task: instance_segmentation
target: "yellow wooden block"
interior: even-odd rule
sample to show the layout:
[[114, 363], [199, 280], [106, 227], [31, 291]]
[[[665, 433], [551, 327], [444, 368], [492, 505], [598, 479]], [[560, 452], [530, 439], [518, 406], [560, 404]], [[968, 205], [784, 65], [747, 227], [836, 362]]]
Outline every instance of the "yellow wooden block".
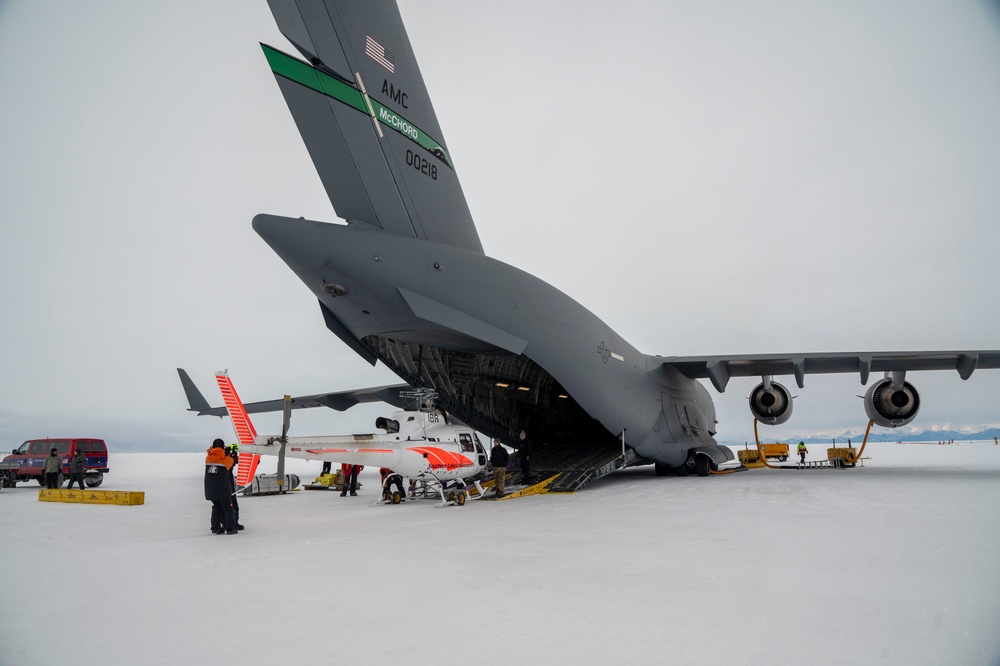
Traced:
[[62, 489], [39, 489], [39, 501], [73, 503], [104, 504], [110, 504], [131, 506], [144, 504], [144, 491], [136, 491], [94, 490]]

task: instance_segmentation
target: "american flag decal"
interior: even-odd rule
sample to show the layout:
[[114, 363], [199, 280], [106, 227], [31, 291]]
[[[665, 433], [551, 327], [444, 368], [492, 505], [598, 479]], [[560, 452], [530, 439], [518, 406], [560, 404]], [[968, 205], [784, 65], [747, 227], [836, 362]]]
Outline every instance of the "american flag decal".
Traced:
[[394, 55], [388, 50], [370, 36], [366, 35], [365, 53], [391, 73], [394, 73]]

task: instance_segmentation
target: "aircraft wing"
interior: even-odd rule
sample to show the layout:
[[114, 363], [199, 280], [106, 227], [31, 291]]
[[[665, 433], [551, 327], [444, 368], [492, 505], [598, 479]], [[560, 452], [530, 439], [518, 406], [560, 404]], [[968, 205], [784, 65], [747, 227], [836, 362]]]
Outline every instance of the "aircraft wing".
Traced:
[[[344, 411], [359, 403], [384, 402], [401, 409], [405, 407], [405, 401], [400, 398], [399, 391], [411, 389], [407, 383], [292, 397], [292, 409], [300, 409], [316, 407], [326, 407], [340, 411]], [[195, 411], [199, 415], [226, 416], [229, 412], [225, 406], [211, 407], [184, 369], [177, 369], [189, 403], [189, 411]], [[283, 399], [278, 399], [244, 404], [246, 413], [279, 412], [283, 410]]]
[[968, 379], [976, 369], [1000, 369], [1000, 350], [980, 351], [877, 352], [819, 353], [678, 357], [654, 357], [655, 363], [651, 364], [651, 371], [663, 366], [671, 366], [691, 379], [709, 379], [719, 392], [724, 392], [730, 377], [793, 375], [799, 388], [803, 388], [805, 374], [858, 373], [862, 384], [867, 384], [871, 372], [879, 373], [918, 370], [956, 370], [963, 380]]
[[397, 7], [392, 0], [353, 1], [335, 0], [269, 0], [269, 6], [281, 32], [309, 62], [304, 62], [262, 43], [264, 53], [337, 215], [350, 223], [370, 225], [395, 233], [483, 253], [482, 246]]

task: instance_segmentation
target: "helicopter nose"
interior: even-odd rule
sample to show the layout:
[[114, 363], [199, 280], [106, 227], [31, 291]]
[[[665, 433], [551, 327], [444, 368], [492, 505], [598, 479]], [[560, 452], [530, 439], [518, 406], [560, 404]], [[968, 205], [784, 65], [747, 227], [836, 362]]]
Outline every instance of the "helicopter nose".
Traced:
[[327, 244], [317, 223], [300, 218], [298, 219], [259, 214], [253, 218], [252, 227], [263, 239], [283, 260], [291, 268], [296, 271], [305, 271], [317, 269], [327, 263], [329, 256]]

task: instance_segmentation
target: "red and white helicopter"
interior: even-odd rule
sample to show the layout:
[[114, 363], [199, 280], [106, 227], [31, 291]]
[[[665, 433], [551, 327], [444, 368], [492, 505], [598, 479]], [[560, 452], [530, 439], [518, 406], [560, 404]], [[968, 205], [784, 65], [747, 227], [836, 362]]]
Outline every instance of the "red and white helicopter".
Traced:
[[414, 400], [415, 408], [393, 412], [391, 418], [379, 417], [374, 425], [382, 433], [307, 437], [287, 437], [292, 399], [285, 395], [282, 435], [278, 436], [257, 435], [227, 372], [218, 372], [216, 378], [240, 444], [240, 458], [236, 482], [243, 487], [252, 481], [261, 455], [278, 455], [278, 484], [284, 479], [284, 457], [388, 468], [410, 482], [405, 492], [383, 492], [381, 501], [396, 503], [406, 499], [440, 497], [441, 505], [463, 505], [467, 499], [479, 499], [485, 493], [477, 478], [487, 467], [488, 455], [475, 431], [467, 426], [450, 424], [444, 411], [433, 407], [434, 391], [423, 389], [400, 392], [401, 398]]

